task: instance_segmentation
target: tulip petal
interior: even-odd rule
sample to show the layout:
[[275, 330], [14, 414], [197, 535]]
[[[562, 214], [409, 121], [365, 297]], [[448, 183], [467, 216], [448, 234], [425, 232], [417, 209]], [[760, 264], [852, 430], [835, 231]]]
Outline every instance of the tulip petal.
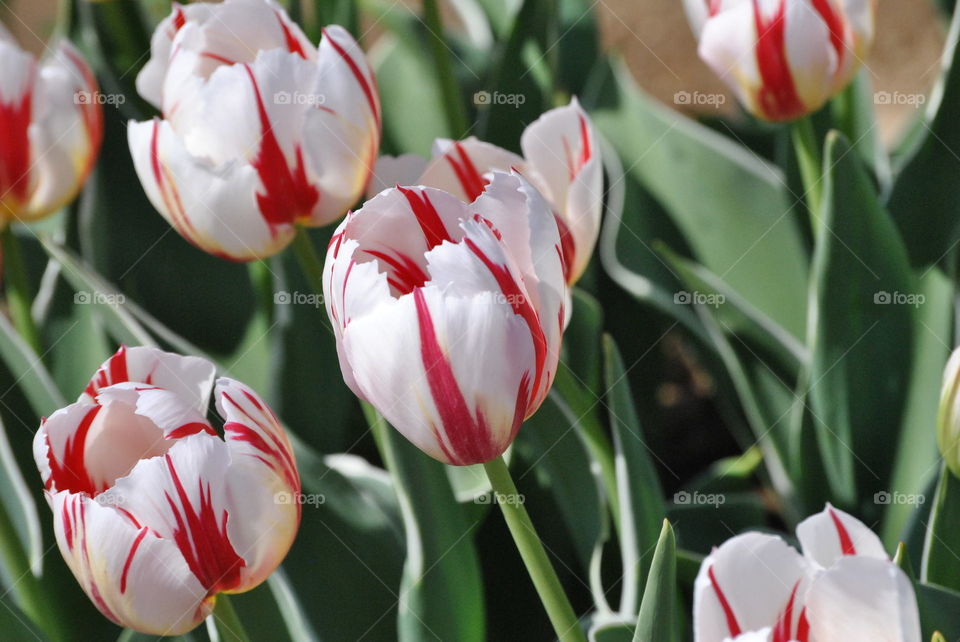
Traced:
[[159, 387], [171, 392], [188, 403], [197, 413], [205, 414], [215, 378], [215, 366], [206, 359], [166, 352], [156, 348], [141, 346], [129, 348], [123, 346], [102, 365], [94, 375], [78, 401], [93, 403], [100, 390], [119, 383], [134, 382]]
[[834, 507], [828, 503], [824, 511], [807, 518], [797, 526], [796, 532], [806, 559], [823, 568], [830, 568], [845, 556], [867, 556], [887, 561], [887, 555], [880, 540], [875, 533], [854, 517]]
[[473, 136], [461, 141], [442, 139], [436, 140], [433, 147], [433, 157], [420, 178], [419, 183], [444, 190], [470, 204], [481, 195], [489, 181], [489, 173], [493, 171], [508, 172], [515, 168], [520, 169], [526, 165], [523, 158], [494, 145], [480, 141]]
[[207, 591], [197, 580], [174, 542], [157, 536], [151, 529], [126, 516], [115, 506], [103, 504], [84, 495], [60, 492], [47, 495], [54, 515], [54, 529], [58, 546], [66, 562], [88, 596], [102, 613], [117, 624], [155, 635], [179, 635], [196, 627], [213, 608], [213, 601], [207, 599]]
[[35, 80], [37, 75], [36, 61], [31, 55], [21, 50], [14, 42], [0, 40], [0, 130], [3, 134], [3, 144], [0, 148], [0, 219], [5, 221], [20, 214], [33, 189], [31, 166], [36, 151], [31, 146], [30, 131], [33, 109]]
[[694, 606], [694, 631], [696, 642], [722, 642], [746, 632], [760, 630], [777, 622], [795, 589], [806, 578], [807, 568], [803, 557], [778, 537], [756, 533], [748, 533], [730, 539], [712, 553], [703, 563], [695, 583]]
[[819, 642], [845, 642], [855, 640], [868, 640], [872, 642], [921, 642], [921, 632], [915, 594], [910, 581], [903, 571], [890, 562], [862, 556], [850, 556], [840, 560], [831, 568], [819, 574], [811, 586], [807, 595], [807, 611], [810, 624], [810, 639]]
[[293, 542], [300, 519], [300, 481], [291, 445], [273, 412], [257, 394], [245, 385], [232, 379], [222, 378], [217, 383], [216, 397], [218, 410], [225, 419], [224, 430], [232, 461], [227, 473], [227, 509], [231, 517], [228, 532], [231, 543], [247, 563], [242, 572], [241, 587], [253, 587], [263, 581], [282, 561]]
[[422, 183], [420, 178], [428, 162], [418, 154], [403, 154], [398, 156], [383, 155], [378, 158], [375, 165], [374, 172], [367, 190], [366, 197], [368, 201], [384, 190], [399, 186], [410, 186]]

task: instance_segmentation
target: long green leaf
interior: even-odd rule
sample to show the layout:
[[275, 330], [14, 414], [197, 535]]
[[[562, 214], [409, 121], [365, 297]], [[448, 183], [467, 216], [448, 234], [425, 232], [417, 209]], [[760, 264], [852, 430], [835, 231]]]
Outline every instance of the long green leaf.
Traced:
[[656, 546], [647, 581], [633, 642], [673, 642], [676, 638], [674, 632], [674, 610], [677, 603], [676, 580], [676, 544], [672, 527], [668, 521], [664, 520], [662, 530]]

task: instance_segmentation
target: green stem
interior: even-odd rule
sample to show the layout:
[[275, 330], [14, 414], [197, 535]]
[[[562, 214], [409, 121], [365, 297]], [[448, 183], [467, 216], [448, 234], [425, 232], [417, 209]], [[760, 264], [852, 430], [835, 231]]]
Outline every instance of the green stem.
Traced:
[[248, 264], [248, 268], [251, 281], [258, 304], [258, 305], [265, 315], [268, 327], [273, 324], [274, 314], [274, 302], [273, 275], [267, 260], [257, 260]]
[[822, 180], [823, 168], [821, 148], [810, 117], [806, 116], [794, 122], [792, 132], [793, 145], [796, 152], [806, 200], [815, 236], [819, 225], [820, 208], [822, 196]]
[[42, 354], [40, 336], [32, 316], [29, 284], [19, 242], [9, 223], [0, 234], [0, 241], [2, 248], [5, 273], [4, 278], [7, 302], [12, 320], [17, 331], [38, 356]]
[[592, 458], [599, 466], [601, 478], [615, 524], [619, 532], [620, 518], [619, 495], [613, 448], [612, 444], [596, 414], [594, 406], [589, 400], [583, 387], [574, 380], [570, 370], [565, 364], [561, 364], [555, 376], [554, 389], [566, 403], [577, 422], [575, 428]]
[[462, 99], [459, 90], [450, 56], [451, 51], [443, 38], [443, 28], [436, 0], [424, 0], [423, 4], [424, 22], [429, 32], [428, 38], [432, 55], [441, 87], [441, 91], [448, 127], [448, 134], [453, 138], [462, 138], [466, 133], [468, 128], [466, 114]]
[[55, 640], [64, 639], [66, 631], [58, 614], [53, 607], [54, 603], [50, 596], [45, 594], [39, 580], [32, 572], [27, 554], [20, 542], [20, 538], [5, 509], [0, 503], [0, 559], [13, 583], [12, 590], [22, 611], [38, 626]]
[[293, 250], [297, 258], [302, 270], [315, 294], [323, 295], [323, 263], [310, 237], [306, 228], [300, 228], [293, 242]]
[[222, 593], [216, 596], [216, 605], [212, 616], [214, 619], [222, 642], [249, 642], [249, 638], [242, 623], [227, 594]]
[[520, 497], [506, 464], [501, 456], [483, 465], [514, 541], [531, 577], [559, 640], [563, 642], [586, 642], [576, 615], [564, 592], [554, 568], [551, 564]]

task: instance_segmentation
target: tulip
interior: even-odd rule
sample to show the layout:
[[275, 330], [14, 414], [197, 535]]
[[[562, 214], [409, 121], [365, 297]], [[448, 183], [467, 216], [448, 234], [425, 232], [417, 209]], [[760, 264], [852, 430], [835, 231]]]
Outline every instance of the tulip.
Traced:
[[522, 157], [471, 136], [463, 141], [436, 140], [430, 162], [409, 154], [398, 157], [383, 156], [377, 162], [371, 196], [382, 189], [399, 185], [423, 185], [442, 189], [470, 203], [481, 194], [489, 179], [489, 172], [516, 170], [537, 188], [551, 205], [560, 229], [566, 280], [571, 285], [578, 280], [587, 266], [599, 234], [603, 193], [602, 165], [596, 135], [589, 117], [574, 97], [569, 105], [548, 111], [526, 128], [521, 138]]
[[70, 202], [80, 190], [94, 166], [102, 139], [103, 123], [96, 79], [81, 54], [66, 40], [61, 40], [51, 55], [42, 61], [20, 48], [9, 32], [0, 24], [0, 160], [0, 227], [14, 220], [28, 221], [42, 218]]
[[201, 3], [174, 7], [173, 13], [159, 24], [152, 38], [150, 59], [136, 80], [139, 93], [162, 111], [162, 119], [129, 123], [129, 143], [136, 171], [152, 204], [184, 238], [206, 252], [231, 260], [244, 261], [271, 256], [289, 244], [300, 225], [319, 226], [333, 222], [358, 200], [367, 185], [380, 141], [380, 106], [374, 77], [357, 42], [342, 27], [328, 26], [317, 49], [276, 3], [259, 0], [228, 0], [221, 4]]
[[458, 465], [484, 463], [501, 455], [513, 440], [522, 422], [539, 407], [549, 390], [558, 363], [566, 296], [560, 235], [552, 211], [539, 192], [518, 174], [495, 172], [472, 204], [438, 188], [402, 187], [386, 190], [346, 217], [333, 236], [327, 252], [323, 278], [324, 301], [334, 329], [342, 374], [352, 391], [378, 409], [392, 425], [423, 451], [442, 462]]
[[[179, 635], [193, 628], [212, 611], [218, 592], [247, 592], [265, 580], [284, 558], [293, 541], [300, 519], [300, 481], [290, 443], [273, 413], [257, 394], [241, 383], [224, 377], [214, 382], [214, 365], [203, 359], [176, 355], [145, 347], [121, 348], [96, 372], [79, 400], [44, 420], [34, 440], [34, 453], [52, 510], [57, 544], [71, 571], [98, 609], [114, 623], [154, 635]], [[224, 420], [222, 438], [206, 417], [210, 392], [215, 387], [216, 408]]]
[[699, 41], [699, 55], [734, 91], [745, 108], [763, 120], [780, 122], [794, 120], [816, 111], [851, 81], [867, 55], [873, 40], [875, 5], [873, 0], [684, 0], [692, 28]]
[[960, 399], [957, 398], [960, 388], [960, 347], [952, 353], [945, 368], [943, 379], [938, 417], [938, 445], [945, 462], [954, 474], [960, 476], [960, 420]]
[[805, 520], [796, 529], [803, 551], [802, 555], [777, 536], [752, 532], [737, 536], [727, 541], [704, 560], [695, 583], [694, 600], [694, 642], [756, 641], [771, 642], [824, 642], [862, 640], [874, 642], [920, 642], [919, 614], [912, 585], [905, 573], [889, 560], [878, 537], [856, 518], [827, 504], [824, 511]]

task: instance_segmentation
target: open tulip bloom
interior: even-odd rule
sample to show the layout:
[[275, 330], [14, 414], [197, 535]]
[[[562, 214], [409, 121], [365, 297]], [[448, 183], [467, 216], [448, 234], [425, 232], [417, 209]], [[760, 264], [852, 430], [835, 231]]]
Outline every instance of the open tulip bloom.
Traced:
[[858, 520], [828, 504], [824, 511], [805, 520], [797, 528], [797, 536], [803, 549], [803, 556], [779, 537], [754, 532], [736, 536], [718, 548], [703, 562], [695, 584], [694, 603], [694, 630], [696, 642], [851, 642], [921, 642], [919, 616], [913, 588], [905, 573], [889, 560], [878, 537]]
[[443, 189], [469, 203], [482, 193], [489, 179], [489, 172], [516, 170], [535, 186], [551, 205], [560, 228], [566, 280], [572, 286], [587, 267], [599, 234], [603, 196], [602, 164], [596, 135], [589, 117], [574, 97], [569, 105], [548, 111], [525, 129], [520, 142], [524, 157], [472, 137], [459, 141], [440, 139], [434, 144], [433, 157], [429, 162], [413, 154], [396, 157], [385, 156], [378, 159], [371, 189], [373, 193], [397, 185], [415, 184]]
[[848, 84], [861, 66], [873, 41], [875, 0], [684, 0], [692, 28], [699, 41], [699, 55], [734, 91], [745, 108], [761, 119], [772, 121], [790, 121], [814, 112]]
[[517, 174], [495, 173], [471, 203], [443, 190], [418, 186], [387, 189], [342, 221], [328, 248], [324, 274], [324, 301], [334, 328], [342, 373], [351, 390], [377, 408], [391, 424], [428, 455], [446, 463], [464, 465], [487, 462], [501, 455], [513, 440], [522, 422], [536, 411], [548, 393], [557, 366], [564, 319], [565, 284], [559, 228], [550, 207], [535, 188]]
[[374, 77], [356, 41], [342, 27], [328, 26], [317, 49], [277, 4], [263, 0], [229, 0], [221, 4], [201, 3], [179, 6], [157, 28], [152, 39], [150, 59], [136, 80], [139, 93], [162, 111], [162, 119], [129, 123], [129, 143], [137, 173], [152, 204], [186, 240], [212, 254], [239, 261], [268, 257], [284, 248], [294, 237], [297, 225], [318, 226], [334, 222], [364, 194], [380, 142], [380, 105]]
[[[77, 402], [59, 410], [43, 422], [34, 440], [34, 452], [54, 518], [56, 540], [64, 559], [91, 600], [105, 616], [120, 625], [155, 635], [177, 635], [192, 629], [211, 612], [218, 593], [244, 592], [262, 583], [281, 562], [292, 543], [300, 521], [300, 482], [290, 443], [270, 408], [246, 385], [225, 377], [214, 382], [214, 366], [202, 358], [181, 356], [146, 347], [120, 348], [96, 373]], [[211, 390], [224, 424], [221, 438], [206, 417]]]
[[0, 226], [15, 220], [27, 221], [38, 219], [57, 210], [71, 201], [80, 190], [95, 164], [102, 137], [102, 114], [95, 77], [80, 53], [67, 40], [61, 40], [45, 59], [38, 62], [33, 55], [21, 49], [7, 30], [0, 23]]

